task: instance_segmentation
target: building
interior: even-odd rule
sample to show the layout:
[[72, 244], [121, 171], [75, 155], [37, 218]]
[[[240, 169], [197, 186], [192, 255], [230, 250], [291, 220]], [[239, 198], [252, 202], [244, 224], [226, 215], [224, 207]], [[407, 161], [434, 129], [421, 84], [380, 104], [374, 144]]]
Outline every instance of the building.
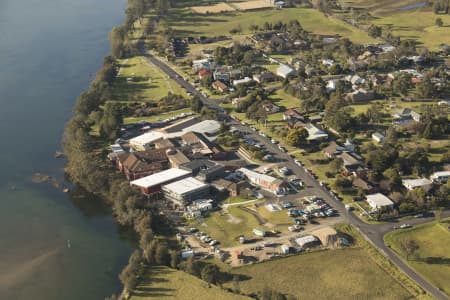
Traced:
[[202, 69], [209, 70], [212, 68], [212, 59], [210, 58], [207, 58], [199, 60], [195, 60], [192, 62], [192, 66], [195, 71], [198, 71]]
[[222, 178], [214, 180], [211, 184], [219, 191], [222, 192], [227, 191], [231, 197], [239, 196], [241, 187], [249, 185], [249, 184], [244, 181], [236, 182]]
[[402, 180], [402, 184], [409, 190], [412, 190], [416, 188], [421, 188], [426, 192], [427, 192], [432, 188], [433, 184], [434, 183], [430, 180], [425, 178], [420, 178], [418, 179], [406, 179]]
[[280, 64], [280, 65], [277, 69], [277, 75], [285, 79], [291, 77], [295, 75], [295, 70], [292, 68], [284, 64]]
[[173, 168], [166, 170], [129, 182], [131, 186], [140, 188], [143, 194], [150, 195], [159, 192], [161, 189], [162, 185], [170, 183], [187, 177], [191, 175], [189, 171]]
[[404, 125], [409, 123], [413, 121], [420, 122], [422, 116], [418, 113], [409, 108], [402, 108], [394, 113], [393, 116], [394, 120], [394, 124], [399, 125]]
[[162, 187], [163, 194], [165, 199], [173, 202], [179, 205], [184, 206], [189, 204], [196, 200], [203, 198], [207, 198], [210, 193], [209, 189], [210, 189], [209, 185], [202, 182], [192, 177], [189, 177], [164, 185]]
[[187, 206], [186, 210], [188, 215], [195, 218], [201, 216], [202, 212], [208, 211], [213, 209], [213, 200], [211, 199], [197, 199], [199, 200], [194, 200], [191, 205]]
[[221, 156], [223, 153], [219, 147], [211, 142], [202, 134], [197, 132], [192, 131], [186, 133], [181, 136], [181, 145], [183, 146], [185, 153], [195, 158], [201, 158], [205, 156], [217, 158]]
[[329, 158], [333, 158], [345, 151], [345, 148], [339, 145], [334, 141], [333, 141], [329, 143], [329, 145], [322, 150], [327, 157]]
[[258, 83], [265, 83], [274, 81], [276, 79], [273, 73], [269, 72], [264, 72], [260, 74], [257, 74], [253, 75], [253, 80]]
[[449, 180], [450, 176], [450, 171], [439, 171], [441, 172], [436, 172], [431, 175], [430, 178], [433, 182], [441, 183], [445, 183]]
[[227, 85], [222, 82], [218, 80], [217, 80], [212, 83], [212, 87], [216, 90], [222, 93], [227, 92], [228, 90], [228, 89]]
[[303, 127], [308, 131], [308, 135], [307, 140], [310, 141], [323, 141], [328, 139], [328, 134], [314, 125], [312, 124], [307, 124]]
[[386, 209], [391, 210], [389, 209], [393, 209], [394, 203], [386, 196], [380, 193], [376, 193], [376, 194], [367, 195], [366, 198], [367, 203], [368, 203], [373, 210]]
[[166, 154], [171, 168], [179, 168], [180, 165], [183, 164], [190, 162], [190, 159], [183, 154], [182, 152], [177, 149], [171, 148], [173, 149], [170, 149], [166, 150]]
[[357, 155], [353, 153], [353, 154], [346, 152], [341, 153], [338, 157], [342, 159], [343, 163], [343, 170], [348, 173], [352, 173], [356, 172], [359, 168], [366, 168], [365, 164]]
[[255, 172], [245, 168], [241, 168], [237, 170], [237, 173], [244, 176], [253, 184], [259, 186], [264, 189], [274, 193], [275, 194], [284, 194], [289, 184], [285, 181], [271, 176]]
[[164, 138], [164, 136], [161, 132], [155, 131], [152, 131], [145, 133], [134, 138], [130, 139], [130, 146], [135, 149], [137, 150], [141, 150], [142, 151], [150, 148], [150, 145], [159, 140]]
[[377, 132], [374, 132], [376, 133], [373, 133], [371, 137], [372, 137], [372, 139], [379, 143], [380, 143], [384, 142], [385, 138], [381, 133]]
[[304, 249], [320, 245], [320, 240], [315, 237], [316, 236], [311, 235], [307, 235], [295, 239], [296, 244], [303, 250]]
[[211, 72], [209, 70], [205, 69], [201, 69], [200, 71], [199, 69], [198, 75], [200, 80], [211, 75]]
[[280, 107], [271, 102], [267, 101], [263, 103], [262, 106], [266, 111], [266, 112], [271, 113], [276, 113], [280, 111]]
[[354, 177], [352, 183], [352, 187], [357, 189], [361, 189], [366, 193], [372, 193], [376, 191], [376, 190], [372, 185], [362, 178], [360, 177]]
[[375, 99], [375, 94], [373, 91], [364, 89], [362, 88], [360, 88], [346, 95], [346, 100], [350, 101], [354, 103], [359, 102], [369, 101]]
[[124, 173], [128, 180], [135, 180], [161, 171], [167, 169], [169, 161], [168, 160], [165, 149], [154, 149], [150, 150], [128, 153], [124, 153], [116, 158], [116, 163], [119, 170]]
[[194, 176], [203, 181], [211, 181], [218, 178], [223, 176], [225, 172], [225, 168], [221, 165], [212, 161], [205, 159], [199, 159], [180, 165], [179, 168], [190, 172]]
[[305, 118], [296, 110], [291, 108], [291, 109], [286, 110], [283, 114], [283, 120], [288, 121], [299, 121], [304, 122], [305, 120]]
[[322, 245], [325, 246], [334, 246], [338, 241], [338, 234], [336, 230], [333, 228], [328, 226], [313, 231], [312, 234], [319, 239]]
[[213, 72], [213, 79], [218, 81], [222, 81], [229, 82], [230, 80], [230, 74], [229, 72], [225, 72], [221, 70], [217, 70]]
[[242, 79], [233, 80], [233, 86], [237, 86], [243, 84], [247, 84], [253, 81], [250, 77], [245, 77]]

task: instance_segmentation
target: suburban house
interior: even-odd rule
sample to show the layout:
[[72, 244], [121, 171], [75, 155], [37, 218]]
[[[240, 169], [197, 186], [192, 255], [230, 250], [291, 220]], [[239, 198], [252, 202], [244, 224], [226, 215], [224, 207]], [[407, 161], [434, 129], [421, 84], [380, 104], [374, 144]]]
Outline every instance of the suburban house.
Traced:
[[180, 165], [179, 168], [191, 172], [193, 176], [203, 181], [210, 181], [223, 176], [225, 171], [224, 166], [209, 160], [205, 159], [199, 159]]
[[430, 178], [433, 182], [442, 183], [446, 183], [450, 178], [450, 171], [439, 171], [441, 172], [436, 172], [431, 175]]
[[374, 211], [382, 209], [386, 209], [389, 210], [393, 209], [394, 203], [386, 196], [380, 193], [375, 193], [377, 194], [371, 194], [366, 196], [366, 200], [367, 202]]
[[308, 135], [307, 140], [310, 141], [323, 141], [328, 139], [328, 134], [314, 125], [312, 124], [307, 124], [303, 127], [308, 131]]
[[267, 101], [265, 101], [262, 105], [266, 112], [271, 113], [276, 113], [280, 111], [280, 107], [276, 105], [271, 102]]
[[230, 73], [225, 71], [219, 70], [217, 70], [213, 72], [213, 79], [215, 80], [229, 82], [230, 80]]
[[228, 86], [222, 82], [218, 80], [217, 80], [212, 83], [212, 87], [216, 90], [217, 90], [222, 93], [227, 92], [228, 90]]
[[198, 73], [199, 79], [202, 79], [209, 76], [211, 73], [210, 71], [205, 69], [200, 69]]
[[231, 102], [233, 105], [237, 105], [242, 101], [246, 99], [242, 97], [235, 97], [237, 98], [233, 98]]
[[416, 112], [409, 108], [404, 108], [399, 110], [393, 114], [394, 122], [394, 124], [398, 125], [402, 125], [407, 124], [413, 121], [420, 122], [421, 118], [420, 114]]
[[366, 166], [364, 162], [360, 160], [360, 158], [355, 156], [357, 155], [346, 152], [342, 153], [338, 157], [342, 159], [343, 163], [343, 169], [346, 173], [350, 173], [350, 174], [355, 172], [360, 168], [366, 168]]
[[251, 183], [269, 191], [273, 192], [275, 194], [283, 194], [285, 190], [289, 185], [286, 181], [267, 175], [255, 172], [245, 168], [241, 168], [237, 170], [237, 173], [246, 177]]
[[141, 152], [124, 153], [117, 158], [116, 163], [119, 170], [124, 173], [128, 180], [135, 180], [161, 171], [167, 168], [169, 162], [166, 153], [166, 149], [152, 149], [154, 150], [140, 151]]
[[166, 170], [135, 180], [130, 182], [130, 186], [140, 188], [142, 193], [146, 195], [151, 195], [160, 191], [163, 184], [167, 184], [187, 177], [192, 174], [188, 171], [175, 168], [170, 169]]
[[330, 59], [322, 59], [322, 65], [327, 66], [325, 67], [329, 68], [335, 64], [334, 60]]
[[425, 178], [420, 178], [418, 179], [406, 179], [402, 180], [402, 184], [409, 190], [412, 190], [416, 188], [421, 188], [426, 192], [427, 192], [432, 188], [433, 184], [434, 183], [430, 180]]
[[347, 94], [345, 99], [354, 103], [359, 102], [369, 101], [374, 99], [375, 97], [375, 95], [373, 91], [364, 89], [362, 88], [360, 88], [356, 90]]
[[257, 74], [253, 75], [253, 80], [258, 83], [265, 83], [274, 81], [276, 79], [273, 73], [269, 72], [264, 72], [260, 74]]
[[359, 76], [359, 75], [353, 74], [355, 75], [349, 75], [345, 76], [345, 80], [350, 83], [353, 85], [351, 86], [358, 86], [365, 83], [365, 79]]
[[379, 143], [380, 143], [384, 142], [385, 138], [385, 136], [378, 132], [374, 132], [376, 133], [373, 133], [371, 137], [372, 137], [373, 140]]
[[369, 183], [365, 180], [359, 177], [354, 177], [352, 182], [352, 186], [357, 189], [361, 189], [366, 193], [373, 193], [375, 190], [375, 188]]
[[277, 75], [285, 79], [290, 77], [294, 75], [295, 75], [295, 70], [292, 68], [284, 64], [280, 64], [280, 65], [277, 69]]
[[206, 58], [204, 59], [199, 60], [195, 60], [192, 62], [192, 66], [195, 71], [198, 71], [202, 69], [207, 70], [211, 70], [212, 66], [212, 59], [210, 58]]
[[188, 177], [177, 181], [173, 182], [162, 186], [162, 191], [165, 199], [173, 202], [181, 206], [184, 206], [189, 204], [196, 200], [208, 197], [210, 193], [209, 189], [210, 189], [209, 185], [198, 180], [192, 177]]
[[341, 146], [334, 141], [330, 142], [329, 145], [322, 150], [324, 153], [328, 158], [333, 158], [340, 154], [344, 152], [353, 152], [355, 148], [353, 144], [348, 140], [343, 144], [345, 145]]
[[305, 120], [305, 118], [296, 110], [291, 108], [291, 109], [286, 110], [283, 114], [283, 120], [288, 121], [300, 121], [304, 122]]

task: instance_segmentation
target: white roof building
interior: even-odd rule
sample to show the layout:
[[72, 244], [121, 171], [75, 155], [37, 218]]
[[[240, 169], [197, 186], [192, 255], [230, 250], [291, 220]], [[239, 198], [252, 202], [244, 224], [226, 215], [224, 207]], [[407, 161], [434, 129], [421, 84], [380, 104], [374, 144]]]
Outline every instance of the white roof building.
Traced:
[[204, 134], [208, 137], [217, 134], [220, 129], [220, 125], [221, 126], [219, 122], [215, 120], [205, 120], [203, 121], [188, 127], [182, 130], [183, 134], [189, 132], [196, 132]]
[[130, 145], [138, 150], [144, 150], [151, 144], [160, 139], [164, 138], [164, 134], [160, 132], [156, 131], [151, 131], [146, 133], [145, 133], [134, 138], [130, 139]]
[[378, 132], [376, 132], [372, 134], [372, 139], [380, 143], [384, 141], [385, 137], [380, 133]]
[[241, 84], [245, 84], [253, 81], [253, 79], [249, 77], [244, 77], [246, 78], [235, 80], [233, 80], [233, 86], [236, 86]]
[[309, 235], [301, 237], [295, 239], [295, 242], [302, 248], [318, 243], [320, 243], [318, 239], [314, 236], [312, 235]]
[[277, 75], [283, 78], [286, 78], [295, 74], [295, 70], [292, 68], [284, 64], [280, 64], [280, 65], [277, 69]]
[[324, 140], [328, 139], [328, 134], [323, 131], [312, 124], [308, 124], [303, 127], [308, 131], [308, 135], [307, 140], [310, 141]]
[[450, 171], [439, 171], [441, 172], [437, 172], [433, 173], [430, 177], [430, 181], [431, 180], [439, 182], [445, 182], [449, 180], [450, 176]]
[[367, 195], [366, 198], [367, 203], [375, 210], [377, 210], [381, 208], [387, 208], [392, 209], [394, 204], [388, 197], [380, 193], [376, 193], [376, 194]]
[[180, 179], [192, 173], [185, 170], [174, 168], [170, 168], [172, 169], [165, 170], [161, 172], [156, 173], [130, 182], [130, 185], [139, 187], [144, 188], [148, 188], [156, 186], [175, 180]]
[[426, 192], [430, 190], [432, 186], [433, 182], [431, 180], [424, 178], [421, 178], [417, 179], [406, 179], [402, 180], [402, 184], [409, 190], [413, 190], [415, 188], [421, 188]]

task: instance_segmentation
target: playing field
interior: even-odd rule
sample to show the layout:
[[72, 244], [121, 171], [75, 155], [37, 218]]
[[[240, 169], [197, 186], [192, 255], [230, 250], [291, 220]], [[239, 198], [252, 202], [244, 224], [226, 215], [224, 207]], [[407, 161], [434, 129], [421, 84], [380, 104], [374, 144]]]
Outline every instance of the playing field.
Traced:
[[239, 281], [240, 290], [245, 293], [257, 292], [269, 287], [283, 293], [291, 295], [299, 299], [390, 299], [394, 300], [411, 298], [411, 296], [405, 289], [386, 273], [369, 257], [363, 248], [347, 249], [317, 252], [280, 259], [243, 267], [233, 270], [233, 273], [245, 275], [251, 279]]
[[236, 9], [235, 8], [226, 3], [218, 3], [213, 5], [207, 6], [197, 6], [191, 7], [191, 10], [196, 13], [203, 14], [213, 13], [217, 13], [229, 11], [233, 11]]
[[385, 238], [386, 243], [390, 245], [396, 252], [406, 257], [406, 253], [400, 246], [403, 241], [410, 240], [416, 241], [419, 246], [417, 253], [410, 255], [408, 263], [421, 274], [450, 296], [450, 232], [448, 228], [450, 225], [450, 219], [447, 219], [446, 222], [437, 223], [433, 222], [405, 230], [399, 230], [389, 233]]
[[237, 11], [211, 15], [194, 14], [190, 9], [172, 9], [168, 18], [171, 28], [173, 28], [178, 36], [206, 36], [229, 35], [229, 31], [234, 28], [240, 27], [242, 31], [241, 34], [251, 34], [249, 27], [251, 25], [262, 25], [266, 22], [270, 22], [274, 23], [279, 21], [286, 22], [294, 19], [298, 20], [305, 29], [316, 34], [337, 35], [348, 38], [357, 43], [362, 44], [376, 42], [376, 40], [370, 37], [364, 32], [338, 20], [331, 17], [327, 17], [316, 9], [296, 8], [287, 8], [289, 9], [275, 10], [249, 11], [245, 12]]

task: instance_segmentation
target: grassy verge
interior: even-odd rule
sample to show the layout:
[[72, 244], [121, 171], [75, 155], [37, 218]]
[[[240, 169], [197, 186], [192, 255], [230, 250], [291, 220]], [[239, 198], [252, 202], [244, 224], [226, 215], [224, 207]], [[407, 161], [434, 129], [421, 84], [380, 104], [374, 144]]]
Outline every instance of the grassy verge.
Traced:
[[450, 218], [440, 223], [433, 222], [417, 226], [410, 229], [393, 231], [385, 236], [386, 243], [392, 247], [398, 253], [406, 259], [406, 252], [401, 248], [401, 243], [408, 240], [415, 240], [419, 247], [415, 254], [409, 256], [408, 264], [420, 273], [431, 282], [444, 291], [448, 295], [450, 295], [450, 232], [447, 228], [450, 224]]
[[222, 300], [237, 300], [250, 299], [246, 297], [230, 293], [216, 286], [207, 283], [197, 278], [182, 271], [176, 270], [167, 267], [155, 266], [151, 266], [147, 271], [140, 283], [132, 293], [131, 300], [160, 299], [188, 299], [207, 300], [211, 299]]

